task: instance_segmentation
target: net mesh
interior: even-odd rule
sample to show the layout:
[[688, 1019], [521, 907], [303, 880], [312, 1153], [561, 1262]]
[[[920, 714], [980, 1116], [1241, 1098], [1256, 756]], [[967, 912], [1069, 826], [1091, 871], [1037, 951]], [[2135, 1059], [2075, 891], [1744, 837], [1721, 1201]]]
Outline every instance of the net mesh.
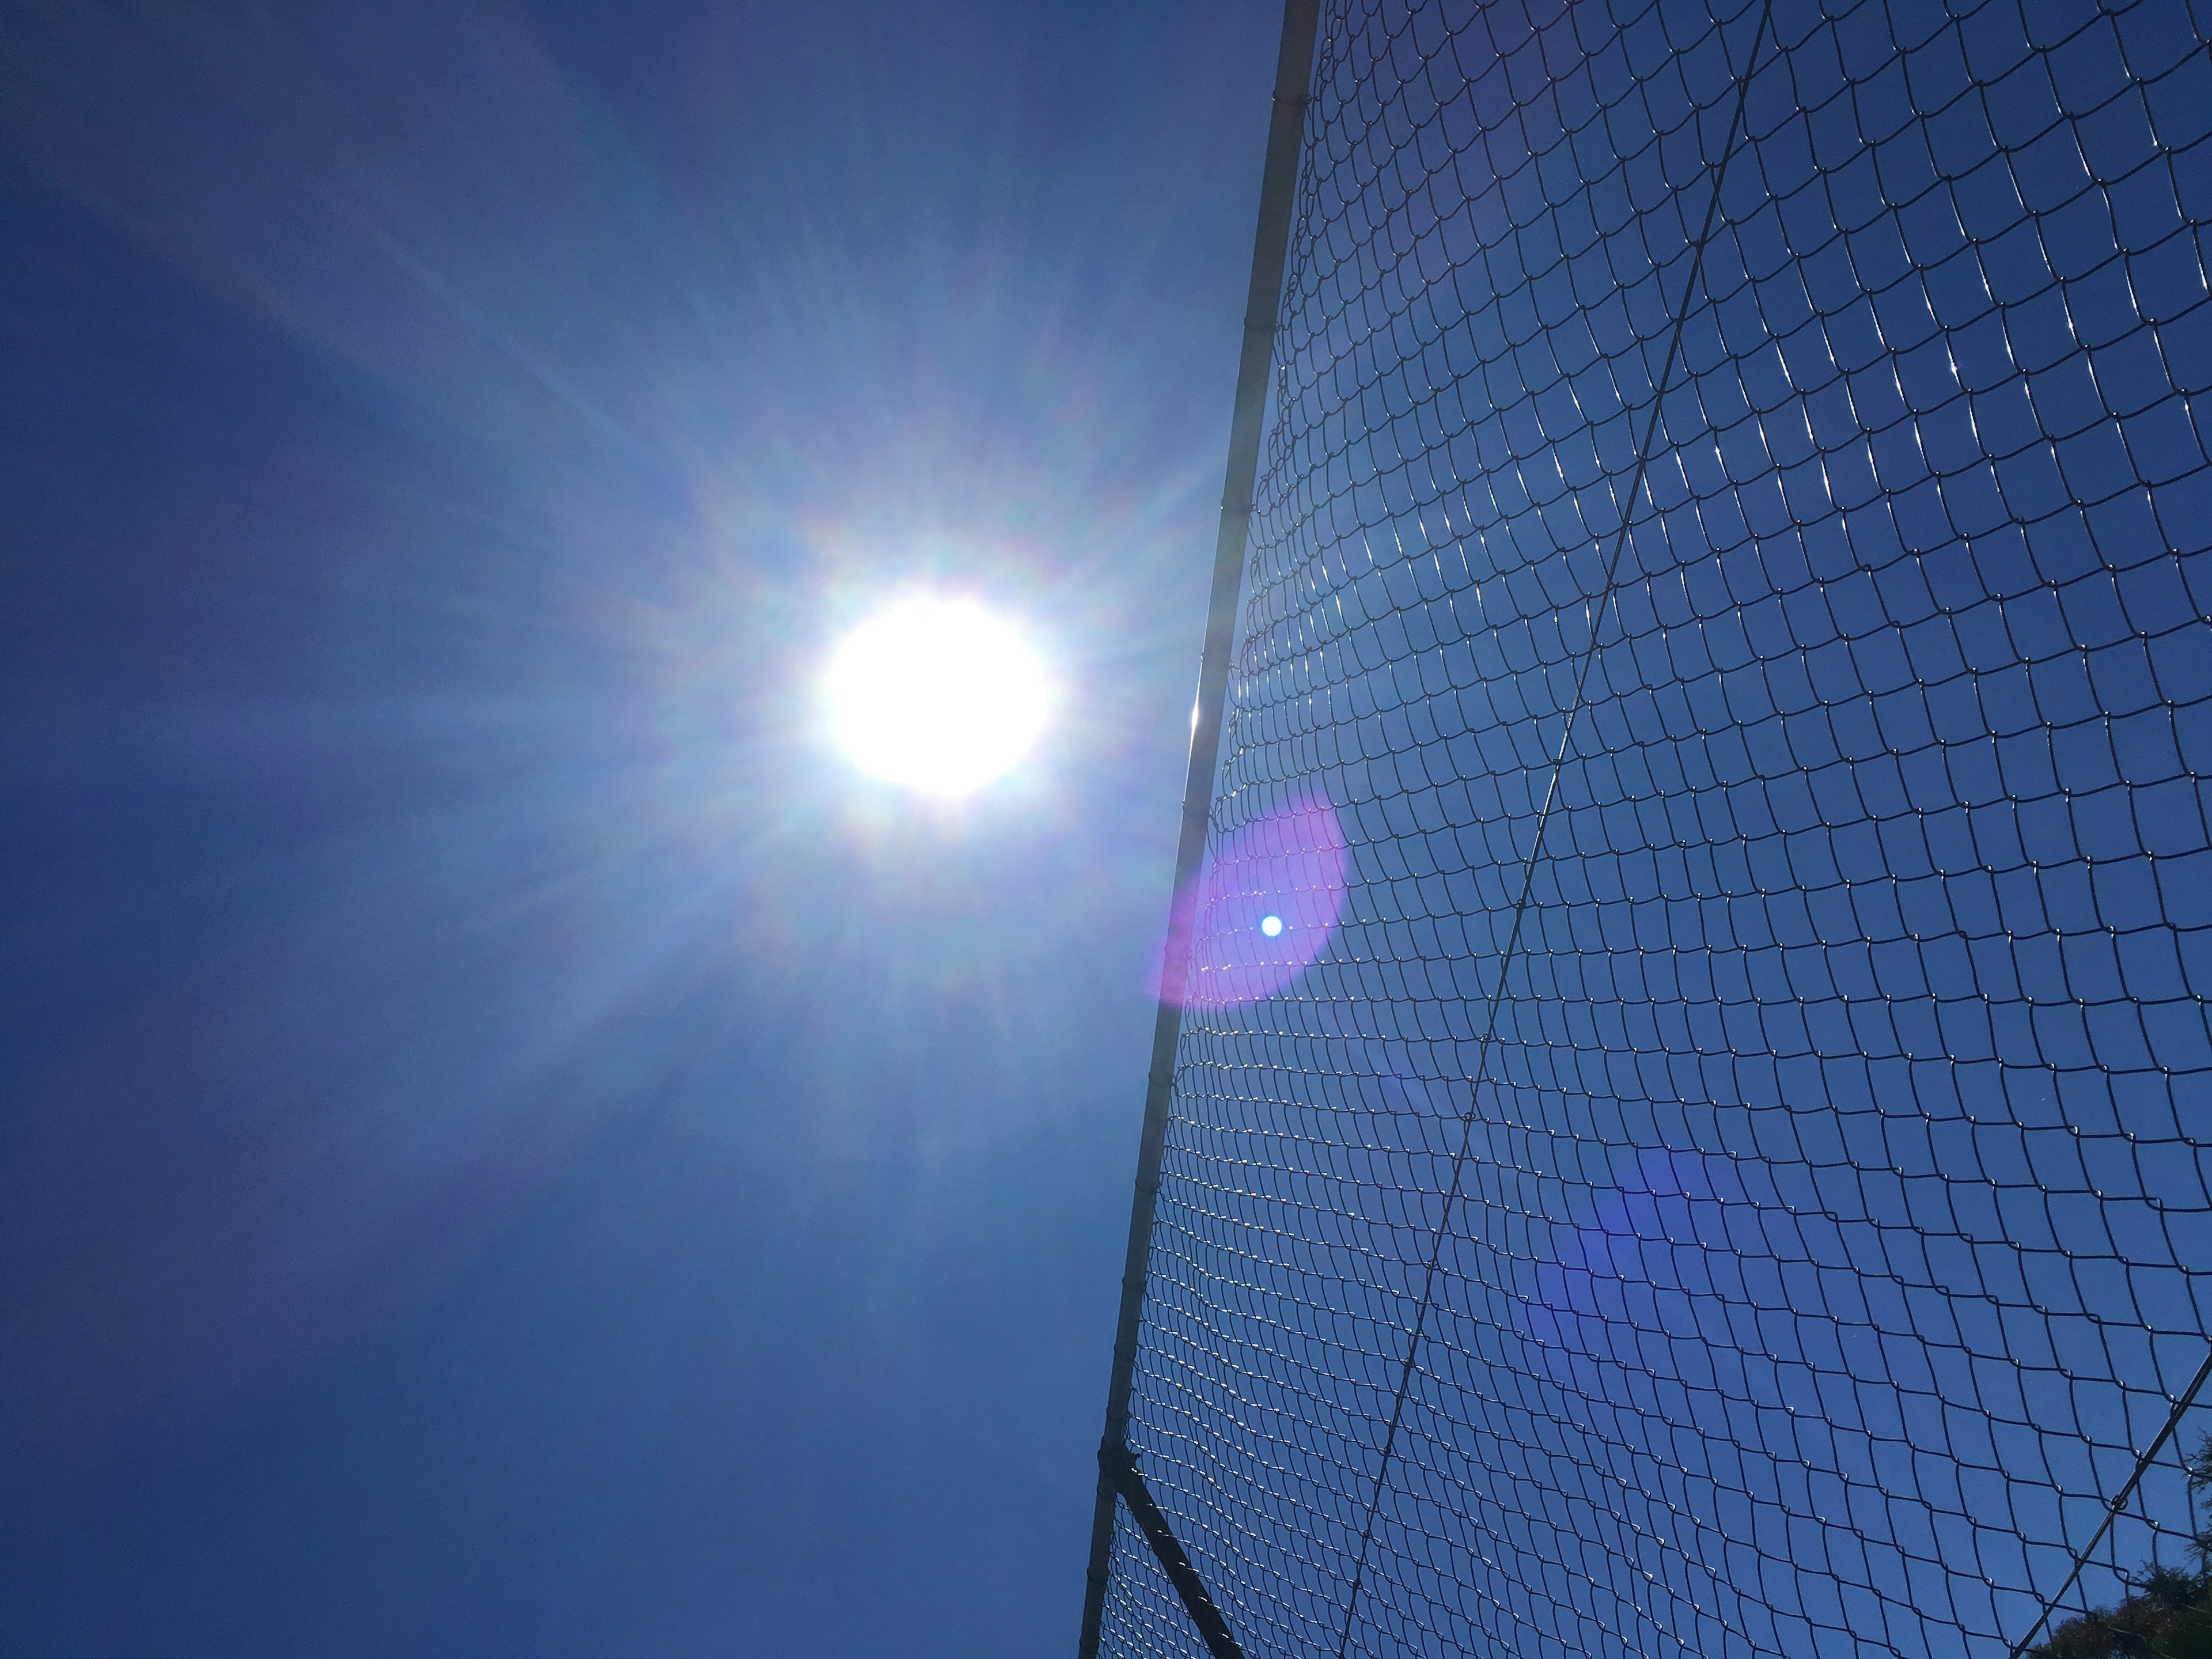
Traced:
[[[1226, 725], [1150, 1260], [1128, 1437], [1152, 1490], [1248, 1655], [2004, 1655], [2031, 1630], [2207, 1353], [2212, 988], [2212, 467], [2208, 467], [2212, 58], [2197, 5], [1832, 3], [1337, 3], [1324, 12]], [[2183, 1564], [2193, 1522], [2175, 1452], [2204, 1431], [2191, 1415], [2100, 1545], [2069, 1605], [2112, 1600], [2142, 1563]], [[1126, 1511], [1115, 1539], [1101, 1650], [1182, 1656], [1205, 1650]]]

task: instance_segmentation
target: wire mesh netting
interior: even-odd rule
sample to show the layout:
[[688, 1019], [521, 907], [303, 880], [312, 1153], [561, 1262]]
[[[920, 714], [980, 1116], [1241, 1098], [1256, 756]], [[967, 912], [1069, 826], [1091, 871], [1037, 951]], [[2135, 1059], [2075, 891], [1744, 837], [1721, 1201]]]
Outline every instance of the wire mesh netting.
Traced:
[[[1128, 1438], [1154, 1493], [1248, 1655], [2004, 1655], [2031, 1632], [2205, 1357], [2212, 1261], [2212, 1055], [2204, 998], [2212, 983], [2212, 480], [2203, 424], [2211, 380], [2212, 58], [2197, 6], [1899, 1], [1357, 4], [1324, 12], [1230, 702], [1148, 1269]], [[2192, 1414], [2122, 1509], [2068, 1604], [2111, 1600], [2142, 1563], [2183, 1563], [2193, 1522], [2176, 1454], [2203, 1434]], [[1126, 1510], [1115, 1539], [1102, 1651], [1188, 1656], [1204, 1647]]]

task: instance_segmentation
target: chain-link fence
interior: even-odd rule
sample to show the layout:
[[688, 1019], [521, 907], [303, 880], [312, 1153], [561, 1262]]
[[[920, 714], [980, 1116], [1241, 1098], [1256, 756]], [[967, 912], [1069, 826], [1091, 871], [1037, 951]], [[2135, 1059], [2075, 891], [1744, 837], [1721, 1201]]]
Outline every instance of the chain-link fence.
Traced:
[[[1261, 1656], [2004, 1656], [2028, 1640], [2094, 1539], [2056, 1620], [2154, 1561], [2193, 1571], [2181, 1454], [2206, 1425], [2177, 1406], [2206, 1358], [2212, 1277], [2212, 19], [2197, 4], [1832, 0], [1353, 4], [1322, 16], [1239, 629], [1129, 1397], [1128, 1449], [1237, 1644]], [[1126, 1507], [1118, 1511], [1099, 1648], [1114, 1656], [1202, 1654], [1202, 1638]]]

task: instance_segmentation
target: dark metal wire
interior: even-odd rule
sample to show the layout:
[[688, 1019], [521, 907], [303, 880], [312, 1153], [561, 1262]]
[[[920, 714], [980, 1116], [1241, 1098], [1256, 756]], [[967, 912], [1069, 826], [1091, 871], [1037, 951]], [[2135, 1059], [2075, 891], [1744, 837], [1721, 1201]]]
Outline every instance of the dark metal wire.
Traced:
[[2192, 1379], [2178, 1396], [2161, 1428], [2137, 1459], [2129, 1476], [2112, 1500], [2094, 1533], [2075, 1554], [2067, 1577], [2043, 1606], [2034, 1622], [2013, 1647], [2008, 1659], [2017, 1659], [2029, 1649], [2078, 1580], [2082, 1571], [2133, 1496], [2143, 1476], [2172, 1437], [2208, 1380], [2212, 1380], [2212, 1352], [2209, 1352]]
[[1695, 243], [1650, 409], [1626, 495], [1626, 508], [1607, 562], [1601, 590], [1588, 605], [1589, 641], [1576, 672], [1575, 685], [1551, 767], [1483, 1029], [1459, 1146], [1452, 1158], [1449, 1183], [1431, 1237], [1423, 1279], [1365, 1513], [1337, 1647], [1339, 1659], [1346, 1652], [1373, 1533], [1434, 1291], [1437, 1267], [1452, 1214], [1459, 1200], [1475, 1120], [1474, 1096], [1484, 1082], [1500, 1006], [1520, 945], [1526, 915], [1576, 725], [1586, 706], [1586, 692], [1638, 501], [1644, 497], [1644, 477], [1693, 301], [1698, 295], [1706, 247], [1719, 215], [1722, 187], [1742, 127], [1745, 107], [1770, 21], [1771, 3], [1762, 5], [1726, 136], [1716, 164], [1705, 217]]
[[[2152, 1464], [2188, 1428], [2212, 1301], [2212, 15], [2192, 0], [1328, 0], [1310, 74], [1285, 277], [1249, 319], [1272, 335], [1272, 418], [1226, 581], [1241, 591], [1204, 840], [1155, 1086], [1113, 1421], [1194, 1578], [1253, 1656], [2021, 1659], [2066, 1613], [2120, 1596], [2127, 1567], [2195, 1533], [2184, 1485]], [[1094, 1561], [1098, 1654], [1200, 1659], [1200, 1633], [1142, 1528], [1109, 1497]]]

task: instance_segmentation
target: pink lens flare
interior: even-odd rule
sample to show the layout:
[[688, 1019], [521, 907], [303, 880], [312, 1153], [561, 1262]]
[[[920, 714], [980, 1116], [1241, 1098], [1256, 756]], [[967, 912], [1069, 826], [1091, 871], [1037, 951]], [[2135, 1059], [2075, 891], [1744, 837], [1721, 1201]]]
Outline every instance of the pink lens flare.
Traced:
[[1350, 852], [1335, 810], [1324, 796], [1302, 789], [1279, 808], [1244, 823], [1222, 838], [1191, 890], [1178, 895], [1163, 982], [1163, 999], [1189, 1007], [1234, 1006], [1259, 1000], [1279, 993], [1322, 956], [1342, 916], [1351, 865]]

